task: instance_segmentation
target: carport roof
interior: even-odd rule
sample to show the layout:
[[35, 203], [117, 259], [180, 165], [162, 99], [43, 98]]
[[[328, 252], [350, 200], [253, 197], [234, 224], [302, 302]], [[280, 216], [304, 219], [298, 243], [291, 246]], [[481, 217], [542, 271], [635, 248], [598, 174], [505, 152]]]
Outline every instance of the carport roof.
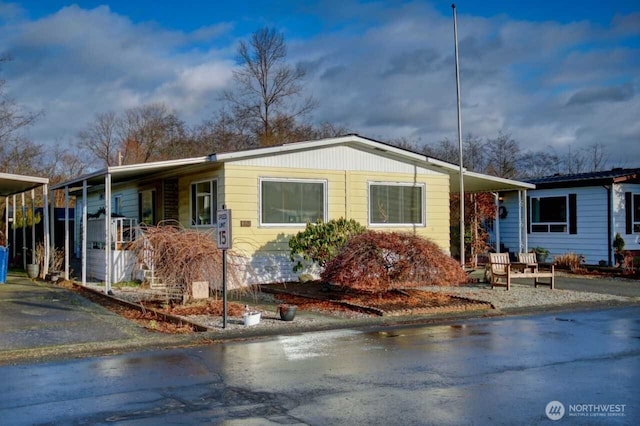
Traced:
[[12, 174], [4, 173], [0, 173], [0, 196], [8, 196], [28, 191], [47, 184], [49, 183], [49, 178], [44, 178], [31, 176]]

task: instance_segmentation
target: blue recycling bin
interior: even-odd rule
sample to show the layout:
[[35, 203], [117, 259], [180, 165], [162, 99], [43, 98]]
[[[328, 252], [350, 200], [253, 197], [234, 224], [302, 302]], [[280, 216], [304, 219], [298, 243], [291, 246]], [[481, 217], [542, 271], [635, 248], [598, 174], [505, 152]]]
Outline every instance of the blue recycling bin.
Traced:
[[5, 284], [7, 279], [8, 263], [8, 252], [7, 247], [1, 246], [0, 247], [0, 284]]

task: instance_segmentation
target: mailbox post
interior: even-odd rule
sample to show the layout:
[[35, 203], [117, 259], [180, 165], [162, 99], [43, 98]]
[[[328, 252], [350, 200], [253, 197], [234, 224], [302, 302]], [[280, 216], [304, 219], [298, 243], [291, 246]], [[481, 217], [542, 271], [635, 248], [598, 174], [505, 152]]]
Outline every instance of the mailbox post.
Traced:
[[231, 248], [232, 244], [231, 225], [231, 209], [226, 209], [226, 205], [223, 205], [223, 209], [217, 211], [216, 219], [217, 227], [217, 247], [222, 250], [222, 259], [223, 309], [223, 329], [226, 329], [227, 319], [227, 262], [226, 255], [227, 250]]

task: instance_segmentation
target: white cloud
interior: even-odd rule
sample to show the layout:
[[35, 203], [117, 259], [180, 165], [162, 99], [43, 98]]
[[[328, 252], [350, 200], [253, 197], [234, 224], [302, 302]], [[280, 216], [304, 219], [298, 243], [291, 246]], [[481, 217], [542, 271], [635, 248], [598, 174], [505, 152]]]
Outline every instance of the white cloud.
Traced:
[[[564, 149], [571, 143], [572, 149], [598, 142], [609, 145], [613, 159], [640, 158], [640, 126], [636, 117], [639, 110], [640, 68], [638, 41], [640, 13], [616, 16], [608, 27], [584, 21], [571, 23], [515, 21], [504, 15], [488, 18], [458, 15], [463, 113], [463, 132], [486, 138], [495, 137], [499, 131], [507, 131], [526, 149]], [[14, 60], [3, 65], [2, 73], [11, 96], [26, 107], [46, 112], [30, 134], [38, 141], [69, 140], [98, 113], [162, 101], [186, 121], [194, 124], [216, 108], [220, 91], [230, 84], [236, 48], [232, 41], [222, 42], [236, 26], [233, 22], [220, 22], [189, 32], [167, 30], [154, 23], [136, 23], [104, 6], [89, 10], [72, 5], [35, 21], [26, 20], [23, 11], [15, 5], [0, 2], [0, 52], [10, 52]], [[325, 1], [319, 10], [313, 4], [301, 6], [323, 23], [325, 30], [315, 37], [297, 38], [293, 29], [286, 29], [290, 58], [308, 69], [307, 87], [320, 103], [312, 118], [344, 125], [362, 134], [382, 139], [408, 138], [430, 144], [446, 137], [455, 140], [457, 127], [452, 16], [439, 14], [427, 3], [357, 3], [342, 0], [333, 7]]]
[[33, 110], [42, 110], [45, 114], [30, 131], [30, 136], [39, 142], [66, 141], [73, 140], [78, 131], [93, 119], [95, 114], [112, 110], [119, 111], [150, 102], [163, 101], [185, 119], [191, 118], [189, 114], [201, 114], [209, 96], [228, 82], [232, 64], [228, 59], [218, 57], [215, 51], [202, 51], [191, 45], [219, 36], [231, 27], [224, 23], [199, 29], [191, 33], [168, 31], [151, 24], [134, 24], [128, 18], [115, 14], [105, 5], [88, 11], [77, 6], [68, 6], [51, 15], [35, 21], [17, 20], [0, 27], [0, 51], [9, 52], [14, 60], [4, 64], [3, 73], [6, 77], [9, 94], [17, 101]]

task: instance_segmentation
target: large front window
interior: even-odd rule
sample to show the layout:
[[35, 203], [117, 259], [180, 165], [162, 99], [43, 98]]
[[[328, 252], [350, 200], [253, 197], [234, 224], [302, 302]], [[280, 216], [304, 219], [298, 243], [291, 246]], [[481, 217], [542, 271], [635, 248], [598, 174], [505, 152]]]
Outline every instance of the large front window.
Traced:
[[326, 220], [326, 181], [262, 179], [260, 183], [261, 189], [261, 224], [272, 225], [302, 225], [320, 220]]
[[567, 232], [568, 223], [567, 216], [567, 196], [561, 196], [557, 197], [553, 197], [531, 198], [531, 232], [558, 232]]
[[210, 181], [199, 182], [191, 184], [191, 221], [192, 225], [214, 225], [216, 218], [215, 212], [217, 204], [217, 183], [214, 179]]
[[408, 225], [424, 225], [423, 207], [424, 203], [424, 187], [411, 184], [370, 183], [369, 187], [369, 224], [381, 224]]

